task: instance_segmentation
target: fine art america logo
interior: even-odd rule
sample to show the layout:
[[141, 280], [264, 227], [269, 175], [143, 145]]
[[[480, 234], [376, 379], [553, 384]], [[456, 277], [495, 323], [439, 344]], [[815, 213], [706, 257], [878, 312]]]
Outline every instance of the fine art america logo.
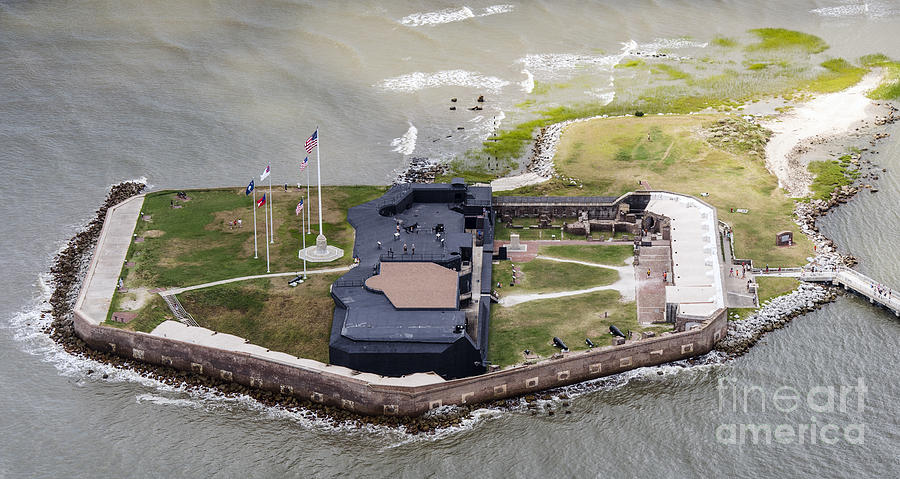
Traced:
[[[856, 385], [843, 385], [814, 386], [804, 391], [788, 386], [767, 389], [759, 386], [738, 386], [733, 378], [720, 378], [717, 386], [718, 394], [719, 412], [750, 418], [770, 413], [781, 413], [781, 418], [797, 420], [778, 423], [749, 422], [721, 424], [715, 429], [716, 441], [720, 444], [732, 445], [805, 444], [864, 444], [865, 425], [859, 421], [864, 411], [867, 389], [863, 378], [859, 378]], [[849, 419], [840, 421], [825, 418], [834, 418], [840, 415]]]

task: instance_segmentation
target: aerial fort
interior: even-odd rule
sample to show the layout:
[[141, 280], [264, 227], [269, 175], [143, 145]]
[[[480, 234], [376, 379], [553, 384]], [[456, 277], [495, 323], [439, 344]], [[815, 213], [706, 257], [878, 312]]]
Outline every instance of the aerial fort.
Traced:
[[417, 415], [440, 406], [483, 402], [565, 385], [641, 367], [705, 354], [726, 334], [727, 308], [756, 306], [756, 287], [744, 264], [734, 261], [726, 246], [728, 234], [715, 209], [696, 197], [663, 191], [634, 191], [618, 197], [557, 197], [493, 196], [489, 185], [469, 185], [457, 177], [447, 184], [399, 184], [389, 188], [359, 187], [326, 192], [326, 234], [350, 258], [326, 261], [304, 271], [297, 254], [311, 229], [299, 220], [292, 205], [305, 194], [298, 188], [278, 187], [271, 219], [271, 231], [263, 238], [277, 272], [261, 275], [253, 250], [252, 209], [241, 188], [154, 192], [133, 197], [109, 209], [75, 309], [75, 331], [90, 347], [131, 358], [278, 392], [366, 414]]

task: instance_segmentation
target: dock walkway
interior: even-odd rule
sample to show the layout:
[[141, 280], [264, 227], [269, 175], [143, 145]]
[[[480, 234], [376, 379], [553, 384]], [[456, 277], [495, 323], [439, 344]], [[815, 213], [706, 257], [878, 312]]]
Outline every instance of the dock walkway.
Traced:
[[755, 276], [786, 277], [793, 277], [802, 281], [813, 282], [830, 282], [835, 285], [843, 286], [845, 290], [851, 290], [862, 296], [868, 298], [870, 303], [881, 305], [892, 312], [900, 318], [900, 291], [884, 286], [879, 290], [878, 286], [880, 283], [857, 271], [846, 267], [840, 267], [836, 270], [822, 271], [814, 271], [803, 269], [795, 269], [788, 271], [778, 271], [760, 272]]

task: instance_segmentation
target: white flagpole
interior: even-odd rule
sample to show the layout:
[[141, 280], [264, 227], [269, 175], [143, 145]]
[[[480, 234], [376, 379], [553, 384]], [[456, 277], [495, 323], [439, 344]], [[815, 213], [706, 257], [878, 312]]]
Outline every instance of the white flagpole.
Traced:
[[[267, 273], [271, 272], [270, 271], [269, 252], [269, 244], [267, 240], [266, 243], [266, 251], [267, 269]], [[268, 239], [269, 232], [268, 215], [266, 215], [266, 236]]]
[[310, 187], [310, 171], [308, 161], [307, 162], [306, 168], [307, 172], [307, 197], [306, 212], [305, 212], [307, 220], [306, 221], [307, 234], [311, 234], [311, 211], [310, 194], [311, 196]]
[[254, 230], [254, 259], [258, 259], [257, 231], [257, 227], [256, 212], [257, 209], [255, 192], [256, 188], [254, 186], [253, 190], [253, 201], [252, 208], [253, 212]]
[[321, 139], [319, 134], [318, 136], [318, 126], [316, 129], [317, 143], [316, 141], [317, 161], [317, 180], [318, 184], [317, 188], [318, 192], [318, 199], [319, 231], [319, 235], [323, 237], [322, 216], [321, 177], [320, 149], [320, 143]]
[[[302, 238], [302, 250], [306, 250], [306, 244], [305, 240], [306, 234], [305, 232], [306, 228], [306, 212], [301, 213], [301, 225], [300, 234]], [[305, 255], [303, 257], [303, 278], [306, 279], [307, 273], [307, 263]], [[304, 206], [308, 209], [308, 205]]]
[[274, 243], [274, 205], [272, 199], [272, 187], [271, 172], [269, 175], [269, 198], [267, 204], [269, 204], [269, 210], [271, 221], [272, 228], [271, 229], [271, 243], [275, 244]]

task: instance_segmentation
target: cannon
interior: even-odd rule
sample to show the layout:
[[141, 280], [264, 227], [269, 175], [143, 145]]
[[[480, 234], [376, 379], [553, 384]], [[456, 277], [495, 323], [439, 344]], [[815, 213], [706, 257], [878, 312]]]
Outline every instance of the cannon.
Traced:
[[591, 348], [595, 347], [594, 343], [588, 338], [585, 339], [585, 344], [590, 348]]
[[559, 338], [557, 337], [553, 337], [553, 345], [563, 350], [568, 350], [568, 348], [564, 342]]
[[614, 325], [610, 325], [609, 330], [612, 335], [621, 337], [627, 339], [625, 335]]

